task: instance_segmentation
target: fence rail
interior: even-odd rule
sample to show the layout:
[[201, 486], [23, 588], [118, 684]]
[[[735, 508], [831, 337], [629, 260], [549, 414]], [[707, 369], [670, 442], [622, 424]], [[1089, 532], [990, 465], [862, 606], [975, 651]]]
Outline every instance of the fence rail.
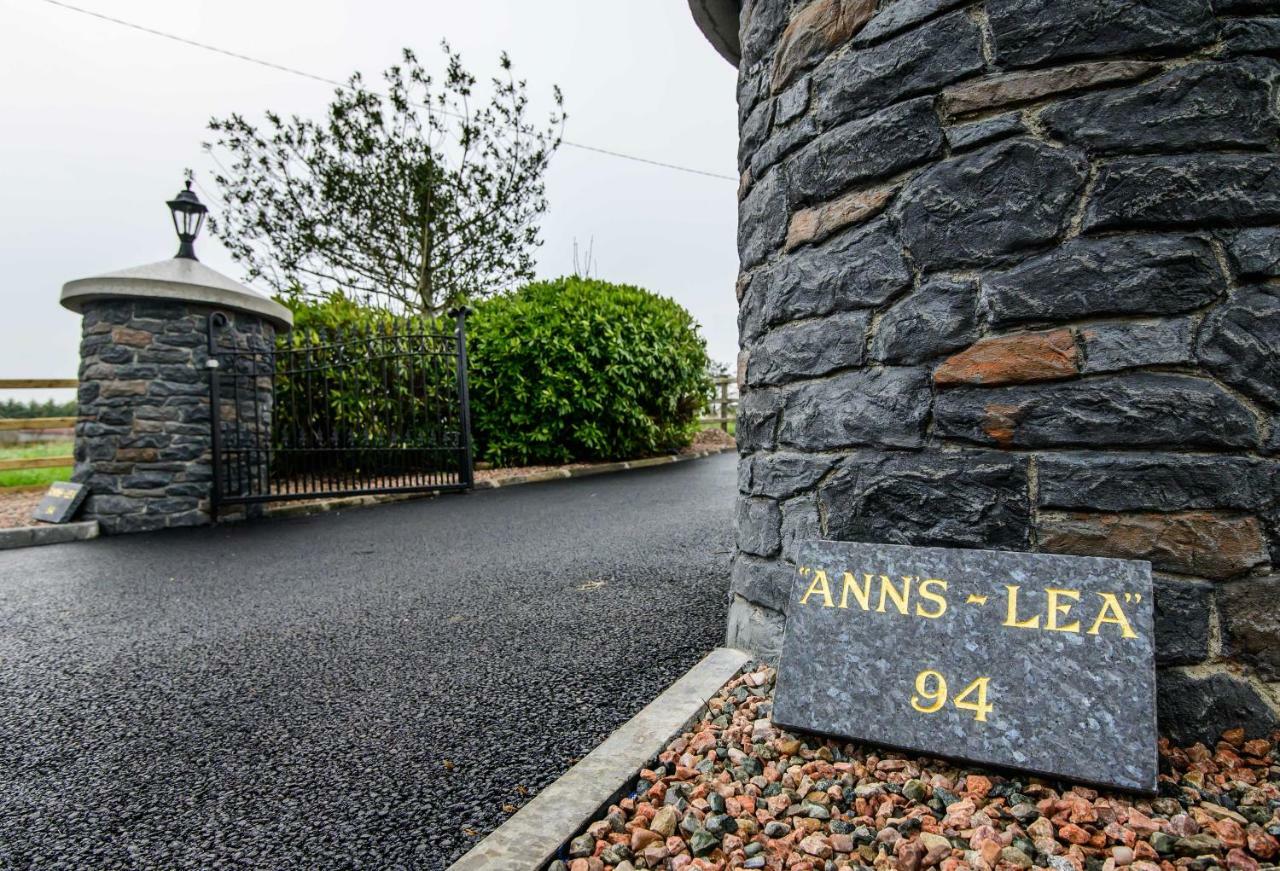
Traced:
[[0, 431], [27, 431], [70, 428], [75, 426], [77, 418], [71, 415], [70, 417], [28, 418], [12, 418], [0, 419]]
[[714, 379], [714, 392], [707, 405], [707, 413], [699, 418], [700, 423], [714, 425], [726, 432], [730, 432], [730, 423], [736, 423], [738, 399], [737, 395], [731, 395], [730, 388], [736, 383], [730, 376], [720, 376]]
[[0, 389], [58, 388], [76, 388], [80, 385], [77, 379], [0, 379]]
[[[73, 428], [78, 420], [73, 416], [61, 417], [29, 418], [10, 418], [0, 419], [0, 432], [21, 432]], [[74, 457], [70, 455], [65, 456], [0, 459], [0, 472], [66, 467], [74, 465]], [[78, 379], [0, 379], [0, 389], [58, 389], [79, 387]]]

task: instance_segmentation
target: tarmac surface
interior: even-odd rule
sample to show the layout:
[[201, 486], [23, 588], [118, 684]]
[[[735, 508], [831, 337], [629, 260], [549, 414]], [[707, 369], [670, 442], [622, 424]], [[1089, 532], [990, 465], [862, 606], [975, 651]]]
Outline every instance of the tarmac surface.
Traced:
[[288, 519], [0, 552], [0, 868], [444, 868], [723, 641], [737, 457], [724, 453], [707, 459], [617, 474]]

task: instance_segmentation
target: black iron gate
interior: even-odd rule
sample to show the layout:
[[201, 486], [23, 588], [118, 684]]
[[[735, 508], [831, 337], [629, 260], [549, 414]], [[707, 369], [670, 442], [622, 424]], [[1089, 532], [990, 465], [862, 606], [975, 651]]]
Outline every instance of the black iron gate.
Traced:
[[465, 332], [467, 309], [457, 309], [454, 333], [430, 331], [413, 321], [327, 336], [309, 344], [289, 335], [272, 344], [259, 334], [239, 332], [224, 313], [211, 314], [208, 323], [213, 469], [213, 510], [227, 505], [354, 495], [464, 490], [473, 485]]

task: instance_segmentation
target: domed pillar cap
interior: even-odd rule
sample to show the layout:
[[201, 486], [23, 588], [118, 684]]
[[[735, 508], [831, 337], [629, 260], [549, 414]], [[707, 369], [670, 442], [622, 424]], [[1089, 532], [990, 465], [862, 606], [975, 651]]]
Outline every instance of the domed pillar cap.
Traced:
[[740, 0], [687, 0], [696, 23], [706, 38], [720, 55], [735, 66], [739, 65], [741, 54], [739, 26]]
[[286, 331], [292, 328], [293, 317], [289, 309], [254, 289], [241, 284], [193, 259], [174, 258], [96, 276], [69, 281], [62, 287], [60, 304], [67, 309], [80, 313], [86, 303], [114, 299], [137, 299], [170, 301], [201, 305], [256, 315], [271, 323], [278, 330]]

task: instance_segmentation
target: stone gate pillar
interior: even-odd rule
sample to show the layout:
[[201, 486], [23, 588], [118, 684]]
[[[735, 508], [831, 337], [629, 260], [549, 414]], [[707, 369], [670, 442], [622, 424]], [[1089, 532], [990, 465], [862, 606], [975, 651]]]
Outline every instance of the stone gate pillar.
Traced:
[[[289, 330], [293, 318], [287, 308], [188, 257], [177, 258], [65, 284], [61, 300], [64, 306], [83, 315], [74, 480], [90, 487], [83, 518], [98, 520], [104, 534], [135, 532], [210, 523], [213, 473], [210, 402], [209, 333], [212, 313], [223, 314], [212, 322], [218, 345], [269, 353], [277, 330]], [[269, 422], [269, 418], [233, 410], [229, 418]]]
[[776, 656], [784, 625], [793, 541], [804, 537], [1149, 559], [1155, 573], [1161, 730], [1178, 740], [1215, 740], [1221, 727], [1244, 724], [1254, 734], [1276, 724], [1280, 677], [1280, 350], [1280, 157], [1277, 153], [1280, 34], [1280, 5], [1248, 0], [746, 0], [689, 0], [708, 38], [739, 67], [740, 170], [740, 491], [729, 642]]

